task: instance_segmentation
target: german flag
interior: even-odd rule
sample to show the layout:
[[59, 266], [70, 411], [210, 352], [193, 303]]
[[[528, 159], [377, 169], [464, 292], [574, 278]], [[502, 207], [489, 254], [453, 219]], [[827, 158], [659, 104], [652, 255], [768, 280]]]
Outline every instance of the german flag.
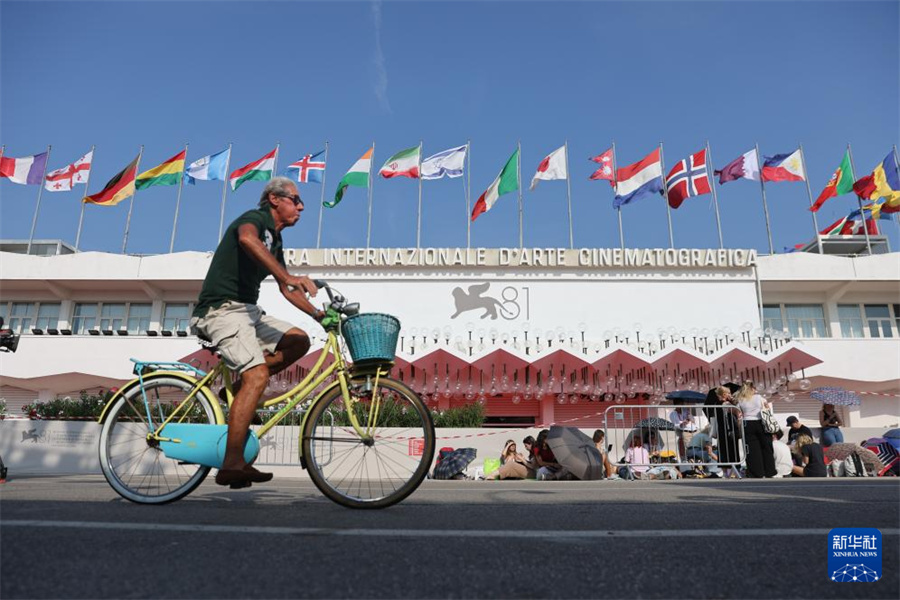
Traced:
[[137, 168], [140, 155], [128, 165], [120, 172], [112, 178], [100, 192], [83, 198], [83, 202], [106, 206], [113, 206], [117, 204], [121, 201], [131, 196], [135, 193], [135, 181]]

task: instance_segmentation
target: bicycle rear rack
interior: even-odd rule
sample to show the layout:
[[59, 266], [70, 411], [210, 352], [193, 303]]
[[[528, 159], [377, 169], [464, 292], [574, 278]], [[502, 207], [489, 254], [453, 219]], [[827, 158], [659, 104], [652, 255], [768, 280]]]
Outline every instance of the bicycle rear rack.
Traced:
[[207, 373], [200, 369], [188, 363], [178, 362], [143, 361], [133, 358], [129, 359], [135, 364], [133, 373], [139, 377], [159, 370], [180, 371], [191, 373], [201, 377], [205, 377]]

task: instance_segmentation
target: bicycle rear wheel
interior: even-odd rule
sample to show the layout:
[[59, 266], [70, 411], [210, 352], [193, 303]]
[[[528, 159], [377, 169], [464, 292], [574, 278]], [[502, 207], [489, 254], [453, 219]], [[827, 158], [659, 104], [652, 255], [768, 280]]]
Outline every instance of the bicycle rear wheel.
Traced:
[[351, 387], [354, 413], [364, 429], [374, 408], [378, 407], [371, 440], [362, 440], [350, 423], [339, 386], [332, 389], [311, 407], [303, 430], [302, 449], [308, 471], [314, 483], [327, 497], [344, 506], [352, 508], [383, 508], [401, 501], [413, 492], [425, 478], [434, 453], [435, 435], [430, 412], [419, 397], [405, 385], [392, 379], [382, 379], [378, 381], [377, 402], [373, 402], [372, 395], [357, 384]]
[[[119, 495], [133, 502], [144, 504], [162, 504], [180, 499], [198, 487], [209, 473], [210, 467], [184, 463], [166, 457], [156, 441], [147, 439], [148, 433], [156, 429], [170, 412], [185, 399], [193, 386], [192, 381], [172, 376], [145, 378], [144, 388], [150, 407], [151, 419], [149, 423], [140, 385], [133, 386], [116, 401], [102, 427], [100, 438], [100, 467], [109, 484]], [[215, 424], [216, 418], [212, 398], [204, 387], [192, 399], [189, 405], [181, 409], [180, 415], [188, 415], [182, 419], [176, 417], [175, 422]]]

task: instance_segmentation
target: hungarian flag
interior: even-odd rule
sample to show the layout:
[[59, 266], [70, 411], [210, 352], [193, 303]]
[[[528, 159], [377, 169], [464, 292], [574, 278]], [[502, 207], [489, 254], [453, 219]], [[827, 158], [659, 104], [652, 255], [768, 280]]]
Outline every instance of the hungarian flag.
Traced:
[[46, 175], [44, 185], [46, 190], [52, 192], [59, 192], [70, 191], [74, 184], [85, 184], [91, 168], [93, 151], [90, 151], [70, 165], [53, 171]]
[[275, 164], [276, 148], [263, 157], [236, 170], [230, 174], [229, 179], [232, 190], [234, 191], [246, 181], [266, 181], [272, 178]]
[[491, 209], [500, 196], [519, 189], [518, 165], [519, 153], [518, 148], [509, 159], [500, 173], [484, 193], [480, 196], [473, 209], [471, 220], [474, 222], [479, 215], [486, 212]]
[[417, 146], [399, 152], [387, 159], [380, 171], [380, 175], [385, 178], [402, 177], [415, 178], [419, 178], [419, 166], [420, 158], [419, 147]]
[[45, 171], [47, 159], [47, 152], [39, 154], [22, 158], [14, 158], [0, 157], [0, 177], [7, 178], [13, 182], [22, 185], [40, 185]]
[[530, 185], [530, 190], [533, 191], [540, 180], [563, 180], [568, 178], [567, 173], [567, 159], [566, 146], [562, 146], [543, 159], [539, 165]]
[[333, 200], [324, 202], [323, 205], [328, 208], [333, 208], [341, 201], [347, 187], [351, 186], [367, 188], [371, 165], [371, 161], [373, 150], [371, 147], [364, 154], [350, 169], [340, 181]]
[[845, 150], [845, 154], [840, 165], [835, 171], [827, 184], [814, 203], [809, 209], [813, 212], [817, 212], [825, 202], [829, 198], [848, 193], [853, 190], [853, 183], [849, 152]]
[[615, 179], [613, 169], [613, 152], [611, 148], [601, 154], [590, 158], [590, 160], [601, 165], [598, 169], [592, 173], [589, 179], [592, 180], [608, 180], [611, 186], [615, 188]]
[[120, 172], [112, 178], [100, 192], [83, 198], [82, 202], [108, 206], [113, 206], [117, 204], [121, 201], [133, 195], [135, 191], [135, 180], [138, 163], [140, 155], [128, 165]]
[[186, 154], [186, 150], [183, 151], [169, 159], [160, 165], [137, 176], [136, 181], [136, 188], [140, 190], [153, 186], [160, 185], [176, 185], [181, 181], [185, 167]]
[[872, 200], [884, 197], [885, 201], [881, 212], [888, 213], [900, 212], [900, 173], [894, 159], [893, 152], [890, 152], [882, 162], [878, 164], [871, 174], [861, 178], [853, 184], [853, 190], [861, 199]]

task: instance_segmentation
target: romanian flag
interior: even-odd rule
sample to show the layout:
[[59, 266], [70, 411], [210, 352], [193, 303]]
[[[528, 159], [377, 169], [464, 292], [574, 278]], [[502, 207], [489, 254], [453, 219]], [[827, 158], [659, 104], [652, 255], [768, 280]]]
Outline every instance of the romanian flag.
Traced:
[[185, 167], [186, 154], [186, 150], [183, 151], [164, 162], [156, 167], [138, 175], [136, 181], [136, 188], [141, 190], [158, 185], [176, 185], [181, 181]]
[[83, 198], [83, 203], [90, 203], [107, 206], [113, 206], [117, 204], [121, 201], [133, 195], [135, 191], [135, 178], [140, 154], [128, 165], [120, 172], [112, 178], [100, 192]]
[[854, 183], [853, 190], [862, 200], [876, 200], [880, 198], [885, 198], [881, 211], [885, 213], [900, 212], [900, 174], [892, 151], [885, 158], [873, 171], [870, 175], [861, 178]]

